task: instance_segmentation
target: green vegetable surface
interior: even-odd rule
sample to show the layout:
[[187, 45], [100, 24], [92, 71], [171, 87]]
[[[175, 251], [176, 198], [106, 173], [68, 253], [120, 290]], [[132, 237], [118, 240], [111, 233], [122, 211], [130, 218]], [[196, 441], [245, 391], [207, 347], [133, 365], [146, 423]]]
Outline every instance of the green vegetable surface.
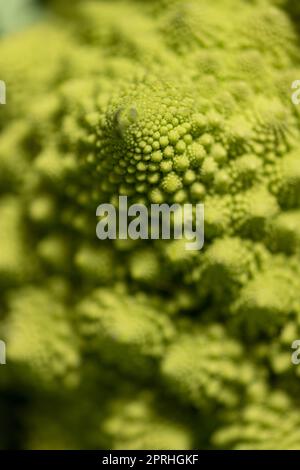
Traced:
[[[49, 2], [52, 13], [48, 19], [0, 41], [0, 79], [7, 83], [7, 104], [0, 107], [0, 336], [7, 344], [7, 364], [0, 367], [0, 447], [35, 449], [222, 449], [300, 449], [300, 368], [291, 363], [291, 344], [300, 335], [300, 109], [291, 102], [291, 83], [300, 78], [300, 38], [297, 27], [298, 2], [262, 0], [103, 0], [68, 2]], [[186, 251], [185, 240], [129, 240], [101, 241], [96, 238], [96, 207], [102, 203], [117, 204], [119, 195], [127, 195], [130, 203], [205, 203], [205, 245], [202, 251]]]

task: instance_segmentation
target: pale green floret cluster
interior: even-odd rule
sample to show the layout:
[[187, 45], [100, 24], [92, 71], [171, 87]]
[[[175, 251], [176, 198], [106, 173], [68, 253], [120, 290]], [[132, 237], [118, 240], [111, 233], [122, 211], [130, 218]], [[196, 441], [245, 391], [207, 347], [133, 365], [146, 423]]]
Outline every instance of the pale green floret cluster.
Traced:
[[[0, 401], [8, 411], [4, 415], [5, 437], [0, 433], [0, 447], [41, 448], [164, 449], [226, 448], [233, 449], [300, 449], [300, 369], [291, 364], [291, 344], [300, 335], [300, 110], [291, 101], [291, 83], [300, 77], [300, 37], [294, 22], [299, 9], [294, 1], [249, 0], [78, 0], [70, 9], [67, 1], [50, 2], [54, 12], [46, 21], [20, 33], [0, 39], [0, 71], [9, 91], [7, 106], [0, 106], [0, 339], [7, 342], [7, 365], [0, 368]], [[186, 251], [185, 240], [97, 240], [96, 235], [96, 207], [103, 202], [117, 204], [122, 194], [131, 203], [205, 203], [205, 245], [202, 251]]]

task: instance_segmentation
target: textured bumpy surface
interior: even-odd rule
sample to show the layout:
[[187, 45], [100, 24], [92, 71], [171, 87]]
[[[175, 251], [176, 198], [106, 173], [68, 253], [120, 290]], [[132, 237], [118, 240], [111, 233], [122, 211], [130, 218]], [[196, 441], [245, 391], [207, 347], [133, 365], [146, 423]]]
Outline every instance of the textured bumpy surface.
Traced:
[[[169, 449], [221, 448], [238, 449], [300, 449], [300, 369], [291, 364], [291, 343], [300, 336], [300, 108], [291, 103], [291, 83], [300, 77], [300, 39], [296, 21], [300, 13], [298, 2], [274, 0], [102, 0], [69, 2], [48, 2], [52, 12], [46, 21], [0, 41], [0, 78], [7, 83], [7, 105], [0, 108], [0, 338], [7, 342], [7, 365], [0, 368], [0, 397], [1, 419], [0, 446], [36, 449], [62, 448]], [[95, 209], [100, 203], [117, 203], [119, 195], [127, 195], [131, 203], [205, 203], [205, 245], [203, 251], [186, 251], [184, 241], [97, 241]]]

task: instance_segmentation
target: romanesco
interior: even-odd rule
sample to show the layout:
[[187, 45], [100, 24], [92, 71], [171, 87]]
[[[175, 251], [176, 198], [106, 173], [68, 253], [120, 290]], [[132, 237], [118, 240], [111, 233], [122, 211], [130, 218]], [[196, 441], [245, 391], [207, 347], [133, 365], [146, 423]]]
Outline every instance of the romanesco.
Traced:
[[[299, 422], [299, 369], [291, 364], [291, 344], [300, 332], [300, 235], [300, 112], [290, 99], [291, 83], [300, 76], [299, 32], [295, 23], [300, 7], [291, 0], [148, 0], [89, 0], [72, 2], [48, 1], [53, 14], [23, 31], [0, 39], [0, 72], [8, 91], [6, 106], [0, 106], [0, 339], [7, 342], [7, 364], [0, 368], [0, 405], [12, 410], [16, 422], [0, 435], [0, 448], [105, 448], [110, 449], [279, 448], [300, 449]], [[120, 195], [127, 195], [130, 203], [205, 203], [205, 243], [203, 251], [185, 251], [184, 240], [96, 240], [96, 207], [102, 203], [117, 204]]]

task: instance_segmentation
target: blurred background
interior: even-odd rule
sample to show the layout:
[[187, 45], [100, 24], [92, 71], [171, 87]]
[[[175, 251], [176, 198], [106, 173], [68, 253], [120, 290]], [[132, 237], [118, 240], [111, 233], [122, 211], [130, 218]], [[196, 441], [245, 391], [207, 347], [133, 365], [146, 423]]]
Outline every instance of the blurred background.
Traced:
[[12, 0], [8, 1], [4, 0], [0, 0], [0, 37], [16, 32], [25, 28], [31, 24], [41, 19], [46, 14], [47, 2], [42, 0]]

